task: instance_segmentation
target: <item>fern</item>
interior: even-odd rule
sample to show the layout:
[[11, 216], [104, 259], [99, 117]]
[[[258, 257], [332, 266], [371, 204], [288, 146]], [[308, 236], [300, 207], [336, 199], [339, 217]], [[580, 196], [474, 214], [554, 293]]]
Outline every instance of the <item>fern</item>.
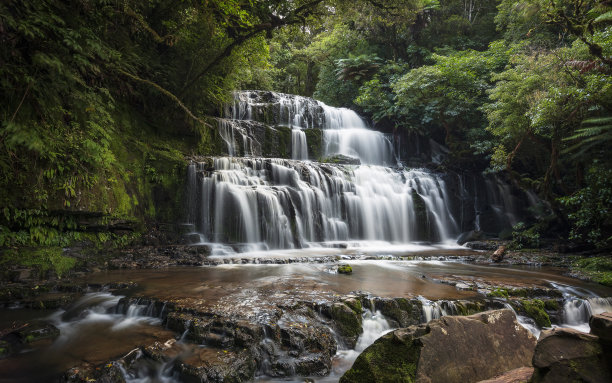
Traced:
[[612, 116], [592, 118], [584, 120], [581, 128], [576, 130], [574, 134], [564, 139], [566, 141], [578, 141], [563, 151], [566, 153], [570, 153], [574, 152], [574, 156], [580, 156], [601, 145], [609, 146], [612, 141]]

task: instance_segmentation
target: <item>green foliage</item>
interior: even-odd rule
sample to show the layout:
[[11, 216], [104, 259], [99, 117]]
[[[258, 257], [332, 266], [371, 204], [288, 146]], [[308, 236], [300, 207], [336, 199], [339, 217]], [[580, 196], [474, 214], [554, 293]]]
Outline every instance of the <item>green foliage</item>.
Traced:
[[608, 167], [596, 162], [594, 166], [589, 169], [586, 179], [586, 186], [570, 196], [560, 198], [560, 201], [566, 210], [566, 213], [571, 223], [570, 239], [586, 242], [598, 248], [610, 248], [612, 244], [612, 170]]
[[6, 250], [1, 258], [0, 263], [4, 266], [17, 264], [28, 267], [37, 267], [41, 278], [45, 277], [48, 271], [53, 270], [59, 278], [63, 277], [70, 270], [76, 265], [76, 259], [62, 255], [62, 247], [44, 247], [46, 248], [34, 249], [23, 248], [19, 250]]
[[540, 234], [538, 231], [538, 226], [536, 225], [532, 226], [528, 228], [524, 222], [520, 222], [513, 226], [512, 236], [513, 246], [515, 249], [530, 248], [540, 248]]
[[467, 51], [456, 52], [448, 56], [434, 55], [435, 64], [411, 70], [392, 85], [395, 96], [397, 114], [401, 119], [401, 126], [411, 130], [428, 129], [431, 135], [442, 136], [449, 147], [457, 153], [468, 150], [467, 136], [475, 136], [484, 139], [483, 133], [484, 117], [479, 108], [486, 100], [488, 91], [491, 87], [491, 76], [506, 65], [510, 53], [501, 42], [495, 42], [487, 52]]

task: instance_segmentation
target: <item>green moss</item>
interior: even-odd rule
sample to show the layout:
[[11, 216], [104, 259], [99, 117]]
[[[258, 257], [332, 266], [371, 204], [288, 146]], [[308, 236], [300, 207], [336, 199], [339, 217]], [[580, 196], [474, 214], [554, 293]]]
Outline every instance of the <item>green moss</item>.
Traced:
[[352, 268], [349, 264], [338, 265], [338, 273], [343, 274], [352, 274]]
[[573, 270], [577, 271], [586, 276], [595, 282], [612, 287], [612, 257], [608, 256], [601, 256], [597, 257], [592, 257], [579, 259], [573, 263], [572, 268]]
[[485, 310], [485, 306], [483, 302], [475, 301], [462, 301], [454, 303], [459, 314], [463, 316], [467, 316], [481, 312]]
[[323, 131], [319, 129], [305, 129], [304, 132], [306, 136], [307, 140], [307, 147], [309, 158], [316, 159], [320, 160], [322, 156], [322, 139]]
[[507, 299], [509, 296], [508, 289], [502, 288], [497, 288], [492, 291], [488, 293], [487, 294], [488, 297], [495, 297]]
[[545, 305], [543, 301], [538, 299], [531, 300], [522, 300], [521, 303], [526, 314], [533, 319], [539, 327], [550, 327], [551, 323], [550, 319], [548, 315], [544, 309]]
[[560, 308], [558, 301], [553, 299], [549, 299], [543, 302], [546, 310], [553, 311], [558, 311]]
[[411, 383], [415, 381], [416, 377], [417, 362], [420, 355], [420, 347], [414, 344], [412, 340], [404, 341], [400, 340], [391, 333], [378, 340], [364, 351], [356, 360], [351, 369], [346, 372], [340, 379], [340, 383], [357, 383], [384, 382]]
[[356, 312], [344, 303], [335, 303], [331, 308], [331, 316], [341, 334], [346, 337], [353, 337], [356, 339], [362, 332], [361, 319], [361, 315], [356, 313]]
[[62, 255], [62, 247], [47, 247], [45, 248], [21, 248], [17, 250], [14, 249], [5, 251], [1, 259], [0, 264], [5, 267], [12, 265], [17, 265], [27, 267], [32, 267], [38, 270], [39, 278], [44, 278], [49, 270], [53, 270], [60, 279], [63, 276], [76, 265], [76, 259]]
[[359, 315], [362, 313], [363, 309], [361, 301], [358, 299], [348, 299], [343, 302], [344, 303], [354, 312]]

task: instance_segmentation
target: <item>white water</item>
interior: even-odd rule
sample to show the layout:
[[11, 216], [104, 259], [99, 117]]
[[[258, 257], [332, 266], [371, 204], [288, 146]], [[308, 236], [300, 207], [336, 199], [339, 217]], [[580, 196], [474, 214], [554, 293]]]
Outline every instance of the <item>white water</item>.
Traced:
[[294, 128], [292, 131], [292, 159], [297, 160], [308, 160], [307, 141], [306, 134], [302, 130], [298, 128]]
[[151, 317], [152, 309], [149, 305], [132, 304], [128, 306], [125, 313], [118, 313], [115, 309], [122, 297], [113, 295], [109, 293], [89, 293], [74, 304], [68, 311], [64, 310], [60, 310], [51, 316], [51, 321], [60, 331], [60, 336], [54, 344], [54, 347], [58, 347], [65, 343], [76, 340], [81, 332], [86, 331], [87, 326], [105, 324], [110, 331], [121, 331], [135, 326], [146, 325], [160, 325], [162, 321], [158, 318]]
[[354, 349], [346, 350], [339, 350], [334, 357], [333, 370], [329, 377], [322, 378], [321, 382], [337, 382], [342, 375], [349, 369], [357, 358], [366, 348], [372, 344], [379, 338], [392, 330], [389, 324], [383, 315], [378, 311], [373, 312], [366, 309], [362, 316], [362, 324], [363, 332], [359, 337], [356, 345]]
[[[226, 144], [229, 157], [214, 159], [214, 165], [194, 164], [188, 168], [188, 183], [187, 223], [193, 228], [189, 238], [192, 243], [209, 244], [216, 255], [283, 249], [359, 245], [394, 246], [423, 242], [449, 245], [463, 231], [472, 229], [469, 218], [464, 219], [464, 209], [456, 206], [470, 199], [464, 184], [457, 190], [446, 184], [442, 176], [420, 169], [391, 168], [398, 165], [391, 141], [382, 133], [369, 129], [365, 121], [351, 109], [331, 107], [310, 98], [263, 91], [235, 92], [234, 102], [226, 108], [225, 119], [219, 119], [219, 132]], [[477, 230], [481, 229], [481, 211], [488, 202], [496, 220], [504, 221], [506, 227], [516, 222], [516, 204], [507, 184], [495, 179], [487, 181], [485, 196], [478, 196], [474, 186], [473, 224]], [[264, 129], [274, 129], [280, 126], [291, 128], [291, 160], [254, 158], [261, 155], [262, 150], [254, 132]], [[362, 165], [338, 165], [307, 162], [308, 159], [328, 158], [340, 155], [357, 158]], [[322, 143], [316, 154], [308, 153], [307, 130], [322, 130]], [[483, 229], [498, 232], [489, 218]], [[460, 201], [452, 203], [451, 198], [458, 199], [454, 194], [460, 194]], [[457, 216], [452, 215], [451, 204]]]
[[192, 164], [189, 169], [190, 190], [189, 207], [191, 222], [207, 242], [238, 244], [241, 251], [300, 248], [340, 241], [378, 241], [382, 243], [402, 244], [413, 241], [435, 239], [419, 236], [418, 225], [422, 224], [417, 214], [419, 207], [413, 197], [418, 196], [424, 207], [420, 219], [430, 220], [438, 242], [450, 241], [459, 229], [444, 202], [447, 198], [444, 182], [435, 175], [422, 170], [397, 171], [379, 166], [343, 166], [275, 159], [215, 158], [214, 163], [215, 172], [209, 173], [203, 164]]
[[553, 287], [563, 292], [564, 302], [561, 327], [573, 328], [585, 332], [590, 332], [589, 320], [592, 315], [600, 314], [604, 312], [612, 312], [612, 297], [601, 297], [589, 290], [577, 288], [571, 286], [550, 282]]

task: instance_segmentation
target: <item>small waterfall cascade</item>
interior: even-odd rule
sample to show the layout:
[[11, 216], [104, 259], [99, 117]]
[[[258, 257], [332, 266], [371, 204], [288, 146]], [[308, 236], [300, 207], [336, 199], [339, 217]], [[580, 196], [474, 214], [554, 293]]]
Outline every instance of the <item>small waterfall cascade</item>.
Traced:
[[[359, 242], [381, 241], [398, 244], [424, 240], [449, 241], [457, 232], [457, 225], [444, 202], [447, 198], [444, 182], [434, 174], [421, 170], [398, 171], [390, 168], [368, 165], [354, 166], [276, 159], [221, 157], [206, 163], [191, 164], [188, 170], [188, 218], [205, 242], [231, 244], [243, 251], [301, 248], [340, 241]], [[430, 231], [426, 232], [425, 222], [429, 222]]]
[[324, 382], [338, 381], [343, 374], [349, 369], [360, 354], [380, 337], [393, 330], [384, 316], [378, 311], [373, 311], [366, 308], [362, 315], [362, 324], [363, 332], [358, 339], [354, 349], [338, 350], [334, 358], [333, 370], [329, 378], [321, 380]]
[[443, 316], [452, 315], [457, 315], [458, 311], [454, 302], [442, 300], [443, 301], [430, 301], [420, 295], [418, 298], [422, 305], [422, 319], [425, 324], [431, 321], [431, 320], [438, 319]]
[[592, 315], [599, 314], [606, 312], [612, 312], [612, 297], [601, 297], [591, 291], [551, 282], [554, 287], [563, 293], [564, 301], [561, 326], [573, 328], [586, 332], [590, 332], [589, 320]]
[[[271, 125], [287, 127], [291, 128], [292, 140], [291, 154], [293, 159], [300, 160], [308, 160], [307, 137], [303, 130], [314, 129], [321, 129], [323, 133], [322, 147], [322, 156], [326, 158], [341, 155], [359, 159], [362, 164], [382, 165], [389, 166], [397, 164], [394, 153], [392, 142], [382, 133], [368, 129], [367, 125], [363, 119], [350, 109], [330, 107], [321, 102], [305, 97], [272, 92], [249, 91], [235, 92], [233, 103], [225, 110], [225, 116], [230, 122], [220, 122], [219, 129], [226, 129], [221, 135], [228, 145], [228, 152], [233, 156], [229, 148], [235, 145], [235, 131], [243, 136], [242, 143], [253, 140], [245, 137], [245, 129], [241, 127], [245, 121], [256, 121]], [[227, 130], [229, 125], [233, 133]]]

